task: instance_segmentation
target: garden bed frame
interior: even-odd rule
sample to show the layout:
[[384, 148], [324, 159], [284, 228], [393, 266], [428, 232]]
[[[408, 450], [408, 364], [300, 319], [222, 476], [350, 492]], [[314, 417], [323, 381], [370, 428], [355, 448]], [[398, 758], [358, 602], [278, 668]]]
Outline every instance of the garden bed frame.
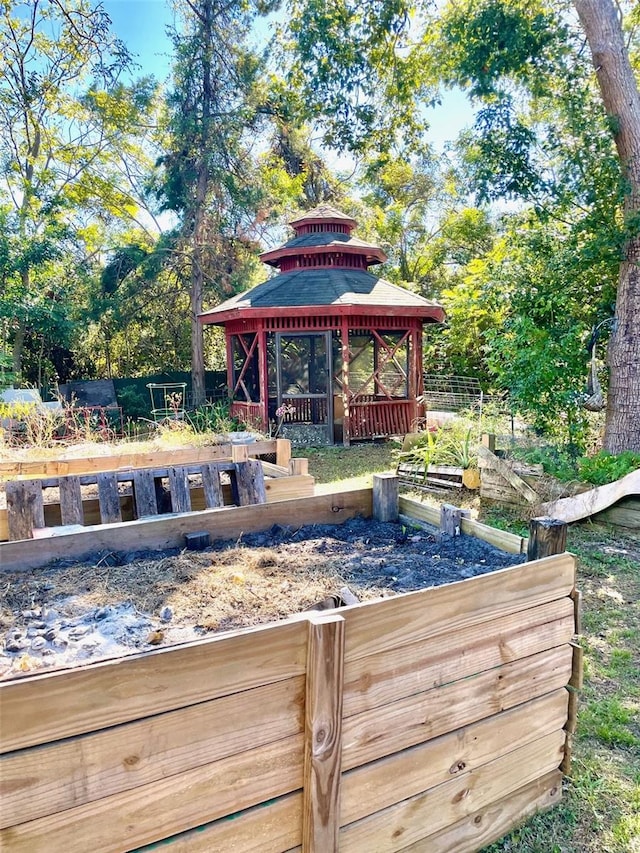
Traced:
[[[308, 459], [291, 459], [291, 446], [288, 440], [278, 439], [237, 445], [226, 444], [178, 450], [76, 459], [0, 463], [0, 476], [7, 480], [6, 488], [8, 509], [0, 509], [0, 542], [64, 533], [63, 525], [87, 525], [83, 533], [89, 533], [97, 526], [124, 521], [128, 522], [152, 514], [158, 516], [154, 487], [164, 481], [167, 485], [167, 500], [174, 514], [227, 505], [242, 505], [264, 501], [268, 503], [313, 495], [315, 480], [308, 473]], [[60, 499], [43, 504], [42, 488], [60, 488]], [[97, 485], [98, 498], [85, 498], [81, 493], [81, 485]], [[131, 483], [130, 494], [118, 494], [118, 483]], [[199, 475], [203, 484], [195, 487], [188, 479], [193, 474]], [[219, 476], [223, 471], [231, 482], [221, 486]], [[264, 456], [275, 458], [275, 463], [255, 460]], [[263, 471], [255, 471], [259, 463]]]
[[[160, 845], [178, 853], [221, 851], [276, 853], [416, 851], [470, 853], [500, 837], [527, 816], [558, 802], [570, 750], [581, 667], [579, 648], [573, 643], [576, 630], [575, 557], [564, 553], [458, 582], [326, 612], [306, 613], [272, 625], [217, 635], [210, 639], [64, 671], [25, 676], [0, 684], [2, 727], [0, 846], [16, 853], [150, 851]], [[268, 528], [274, 522], [291, 525], [343, 520], [356, 514], [386, 517], [393, 514], [393, 482], [383, 476], [369, 489], [350, 490], [276, 504], [198, 512], [199, 525], [217, 537]], [[176, 536], [187, 517], [163, 519], [163, 543]], [[399, 507], [404, 516], [419, 515], [420, 504], [403, 497]], [[136, 542], [149, 521], [120, 525]], [[522, 538], [500, 533], [512, 552], [522, 550]], [[36, 540], [8, 544], [26, 549], [43, 545]]]

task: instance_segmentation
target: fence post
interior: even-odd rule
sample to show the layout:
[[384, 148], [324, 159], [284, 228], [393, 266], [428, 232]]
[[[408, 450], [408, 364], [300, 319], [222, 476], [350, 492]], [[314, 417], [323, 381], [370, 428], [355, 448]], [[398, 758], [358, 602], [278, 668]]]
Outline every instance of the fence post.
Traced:
[[375, 520], [383, 522], [394, 522], [398, 520], [399, 506], [399, 479], [397, 475], [393, 473], [373, 474], [373, 516]]
[[302, 835], [302, 853], [337, 853], [339, 841], [342, 744], [342, 712], [344, 672], [345, 619], [338, 615], [311, 614], [308, 618], [308, 643], [306, 684]]
[[290, 439], [276, 438], [276, 463], [278, 466], [287, 468], [289, 464], [289, 460], [291, 459], [291, 443]]
[[562, 521], [546, 517], [538, 517], [530, 520], [529, 529], [529, 537], [527, 553], [527, 562], [537, 559], [562, 553], [566, 550], [567, 524]]

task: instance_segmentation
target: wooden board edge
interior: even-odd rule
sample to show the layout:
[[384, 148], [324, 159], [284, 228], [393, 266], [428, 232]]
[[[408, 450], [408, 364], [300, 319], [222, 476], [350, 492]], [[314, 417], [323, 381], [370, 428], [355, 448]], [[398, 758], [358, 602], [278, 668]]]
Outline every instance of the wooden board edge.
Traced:
[[185, 532], [208, 531], [214, 539], [236, 538], [245, 532], [258, 532], [269, 528], [275, 523], [300, 526], [318, 523], [339, 523], [358, 515], [370, 517], [372, 510], [372, 488], [348, 489], [305, 497], [274, 501], [247, 507], [225, 507], [189, 513], [172, 514], [116, 524], [98, 525], [76, 532], [35, 540], [0, 543], [0, 570], [27, 570], [40, 567], [56, 559], [80, 558], [84, 555], [101, 550], [129, 551], [143, 548], [160, 549], [183, 546]]
[[401, 849], [398, 853], [469, 853], [473, 853], [497, 841], [531, 817], [555, 807], [562, 800], [562, 773], [556, 770], [549, 773], [482, 809], [467, 815], [461, 820], [441, 831]]

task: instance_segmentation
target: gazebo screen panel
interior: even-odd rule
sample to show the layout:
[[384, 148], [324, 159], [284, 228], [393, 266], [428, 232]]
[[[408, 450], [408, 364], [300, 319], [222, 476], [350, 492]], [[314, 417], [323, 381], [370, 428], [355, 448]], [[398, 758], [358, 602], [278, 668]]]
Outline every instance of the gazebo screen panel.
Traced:
[[373, 329], [366, 335], [356, 329], [350, 332], [349, 341], [350, 353], [349, 376], [350, 390], [352, 398], [373, 400], [382, 399], [406, 399], [408, 395], [409, 353], [410, 331], [399, 332]]
[[233, 385], [233, 398], [240, 401], [257, 403], [260, 401], [258, 335], [253, 333], [235, 335], [231, 336], [231, 344], [233, 363], [232, 379]]

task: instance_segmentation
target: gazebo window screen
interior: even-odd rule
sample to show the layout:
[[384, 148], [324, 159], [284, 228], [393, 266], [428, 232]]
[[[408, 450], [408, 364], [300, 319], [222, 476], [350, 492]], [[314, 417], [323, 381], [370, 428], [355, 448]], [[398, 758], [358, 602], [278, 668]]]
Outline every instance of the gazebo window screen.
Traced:
[[233, 364], [233, 399], [244, 402], [260, 402], [259, 384], [258, 337], [256, 333], [233, 335], [231, 341]]
[[375, 330], [365, 333], [360, 331], [350, 332], [349, 341], [350, 354], [349, 375], [349, 384], [352, 397], [399, 398], [407, 398], [408, 394], [409, 345], [410, 331], [394, 332]]

